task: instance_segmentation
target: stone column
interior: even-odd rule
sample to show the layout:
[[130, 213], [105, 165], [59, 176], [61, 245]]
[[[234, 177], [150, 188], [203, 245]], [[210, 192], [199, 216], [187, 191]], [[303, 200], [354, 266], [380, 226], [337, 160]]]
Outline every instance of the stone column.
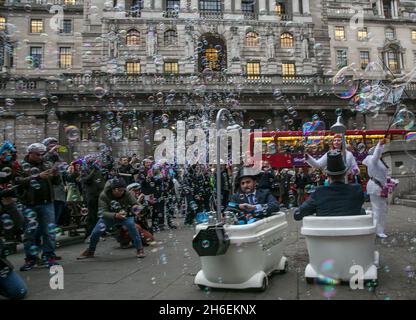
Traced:
[[276, 0], [269, 0], [269, 13], [274, 13], [275, 9]]
[[393, 18], [398, 18], [399, 14], [398, 9], [398, 5], [397, 0], [393, 0], [392, 3], [393, 10], [392, 8], [393, 13], [393, 15], [392, 13]]
[[187, 6], [187, 0], [180, 0], [180, 9], [181, 11], [185, 11]]
[[144, 9], [151, 9], [151, 6], [152, 0], [144, 0]]
[[195, 9], [194, 8], [198, 9], [199, 8], [198, 4], [198, 0], [191, 0], [191, 10]]
[[384, 12], [382, 0], [378, 0], [377, 3], [377, 7], [379, 16], [384, 16]]
[[310, 14], [310, 11], [309, 0], [302, 0], [303, 4], [303, 13], [306, 14]]
[[123, 11], [126, 9], [125, 4], [125, 0], [118, 0], [117, 3], [117, 7]]
[[162, 0], [155, 0], [155, 9], [157, 10], [161, 10], [162, 8]]
[[[242, 11], [241, 10], [241, 1], [243, 0], [234, 0], [234, 7], [236, 12]], [[231, 6], [231, 2], [230, 0], [230, 4]], [[226, 0], [226, 4], [227, 2], [227, 0]]]
[[267, 11], [266, 8], [266, 0], [259, 0], [259, 13], [261, 14], [266, 12]]
[[293, 12], [291, 13], [295, 14], [299, 14], [299, 3], [298, 1], [300, 0], [292, 0], [292, 6]]

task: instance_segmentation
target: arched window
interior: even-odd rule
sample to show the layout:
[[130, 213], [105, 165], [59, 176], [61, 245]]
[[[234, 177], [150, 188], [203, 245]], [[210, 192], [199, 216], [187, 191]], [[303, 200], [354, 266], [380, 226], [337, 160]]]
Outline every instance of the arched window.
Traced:
[[127, 34], [126, 41], [127, 46], [139, 45], [140, 43], [140, 32], [134, 29], [130, 30], [129, 30]]
[[280, 44], [281, 48], [293, 48], [294, 44], [294, 42], [292, 34], [286, 32], [282, 34], [280, 38]]
[[200, 48], [198, 60], [198, 69], [200, 73], [207, 69], [215, 72], [224, 70], [227, 66], [227, 62], [226, 55], [227, 49], [225, 43], [218, 34], [204, 34], [200, 39], [198, 43], [198, 47]]
[[259, 35], [255, 32], [248, 32], [246, 35], [246, 45], [250, 47], [257, 47], [259, 44]]
[[176, 45], [177, 43], [177, 33], [175, 30], [169, 29], [171, 30], [167, 30], [164, 34], [164, 44], [165, 46]]

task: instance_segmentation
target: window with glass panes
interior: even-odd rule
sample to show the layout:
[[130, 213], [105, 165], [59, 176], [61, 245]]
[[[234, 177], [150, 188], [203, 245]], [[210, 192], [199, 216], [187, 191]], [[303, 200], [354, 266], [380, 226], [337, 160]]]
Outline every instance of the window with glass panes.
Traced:
[[343, 67], [347, 66], [348, 61], [347, 60], [347, 49], [341, 49], [336, 51], [336, 64], [338, 69], [342, 68]]
[[5, 30], [6, 30], [6, 18], [4, 17], [0, 17], [0, 31]]
[[126, 139], [133, 140], [137, 140], [138, 138], [138, 127], [135, 125], [131, 123], [123, 123], [123, 138]]
[[136, 30], [129, 30], [126, 37], [126, 42], [127, 46], [138, 45], [140, 44], [140, 32]]
[[395, 51], [391, 51], [387, 52], [387, 58], [388, 68], [392, 71], [399, 71], [399, 53]]
[[75, 5], [75, 0], [64, 0], [64, 4], [69, 5]]
[[285, 14], [285, 4], [281, 2], [276, 2], [275, 7], [275, 13], [278, 14]]
[[412, 30], [411, 33], [411, 40], [415, 42], [416, 42], [416, 30]]
[[292, 48], [294, 45], [293, 37], [292, 34], [286, 32], [282, 34], [280, 38], [280, 44], [281, 48]]
[[136, 61], [132, 61], [130, 62], [126, 62], [126, 73], [129, 74], [140, 74], [141, 71], [141, 67], [140, 62]]
[[260, 77], [260, 62], [256, 61], [252, 62], [248, 62], [246, 66], [247, 79], [252, 80], [259, 79]]
[[167, 46], [172, 45], [176, 45], [177, 43], [177, 32], [174, 30], [167, 30], [164, 34], [164, 45]]
[[69, 47], [62, 47], [60, 48], [59, 57], [59, 67], [62, 68], [71, 68], [72, 66], [72, 49]]
[[364, 28], [363, 28], [359, 30], [358, 31], [358, 39], [359, 41], [363, 41], [368, 39], [368, 32], [366, 27]]
[[245, 13], [254, 13], [255, 11], [254, 9], [255, 1], [251, 0], [242, 0], [241, 5], [241, 10]]
[[91, 140], [91, 126], [89, 122], [81, 122], [80, 131], [80, 138], [82, 141], [86, 141]]
[[367, 66], [369, 62], [369, 51], [360, 51], [360, 63], [361, 69], [363, 69], [364, 70]]
[[385, 35], [386, 39], [390, 40], [394, 40], [395, 36], [395, 34], [394, 29], [390, 28], [387, 28], [385, 31]]
[[169, 12], [173, 12], [179, 10], [180, 2], [180, 0], [167, 0], [166, 3], [166, 11]]
[[209, 11], [220, 12], [221, 10], [221, 1], [219, 0], [200, 0], [199, 3], [199, 10], [202, 11]]
[[295, 65], [294, 63], [283, 63], [282, 66], [282, 76], [286, 79], [293, 79], [296, 74], [296, 70]]
[[33, 33], [39, 33], [43, 32], [43, 20], [41, 19], [31, 19], [30, 26], [30, 32]]
[[164, 62], [164, 73], [173, 74], [177, 74], [178, 72], [178, 62], [176, 61], [168, 61]]
[[66, 34], [71, 34], [72, 32], [72, 20], [70, 19], [64, 19], [63, 21], [62, 30], [61, 28], [60, 32]]
[[214, 48], [207, 48], [205, 51], [205, 55], [206, 67], [212, 69], [210, 70], [218, 71], [220, 67], [219, 64], [218, 50]]
[[344, 40], [345, 38], [345, 31], [344, 26], [336, 26], [335, 29], [335, 40]]
[[259, 44], [259, 37], [257, 33], [255, 32], [248, 32], [246, 36], [246, 45], [250, 47], [257, 47]]
[[42, 62], [42, 51], [43, 51], [42, 47], [30, 47], [30, 54], [32, 61], [32, 65], [34, 68], [38, 68], [41, 66]]

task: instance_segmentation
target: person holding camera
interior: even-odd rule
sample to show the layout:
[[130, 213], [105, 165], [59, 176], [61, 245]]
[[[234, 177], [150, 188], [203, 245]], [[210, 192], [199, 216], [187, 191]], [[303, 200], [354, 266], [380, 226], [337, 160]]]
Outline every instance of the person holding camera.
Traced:
[[115, 178], [108, 184], [100, 195], [99, 200], [99, 210], [102, 211], [103, 215], [98, 221], [92, 232], [88, 249], [81, 253], [77, 260], [90, 258], [94, 257], [95, 250], [101, 236], [106, 229], [111, 227], [120, 225], [126, 227], [133, 241], [134, 247], [137, 249], [137, 258], [144, 258], [145, 256], [140, 234], [136, 228], [134, 218], [140, 212], [140, 208], [135, 197], [130, 193], [126, 191], [126, 182], [121, 178]]
[[[36, 239], [37, 229], [39, 228], [42, 239], [42, 257], [43, 265], [49, 267], [56, 264], [55, 245], [55, 227], [54, 194], [53, 187], [61, 183], [59, 172], [51, 163], [44, 160], [43, 156], [46, 152], [46, 147], [40, 143], [34, 143], [29, 146], [27, 150], [28, 153], [21, 164], [22, 169], [16, 177], [15, 181], [17, 185], [21, 187], [22, 191], [20, 199], [23, 205], [25, 206], [36, 214], [36, 219], [25, 218], [24, 248], [26, 256], [25, 263], [19, 270], [24, 271], [31, 270], [36, 263], [36, 255], [33, 254], [33, 247], [36, 246]], [[36, 223], [34, 227], [33, 221]]]

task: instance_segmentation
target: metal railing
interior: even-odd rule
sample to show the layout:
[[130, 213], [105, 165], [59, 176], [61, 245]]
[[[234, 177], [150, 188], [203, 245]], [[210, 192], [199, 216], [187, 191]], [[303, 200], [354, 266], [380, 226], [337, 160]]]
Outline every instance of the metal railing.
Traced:
[[126, 17], [141, 17], [141, 11], [139, 10], [130, 10], [126, 11]]
[[[82, 86], [82, 92], [86, 94], [94, 92], [95, 88], [102, 87], [108, 90], [117, 91], [137, 91], [150, 92], [156, 90], [169, 89], [170, 86], [185, 90], [189, 90], [198, 86], [203, 85], [208, 89], [210, 88], [215, 89], [219, 86], [232, 89], [234, 87], [242, 91], [246, 90], [251, 91], [260, 87], [267, 91], [277, 86], [282, 89], [294, 92], [300, 92], [313, 90], [317, 91], [321, 89], [326, 92], [330, 92], [334, 89], [331, 76], [323, 76], [321, 77], [313, 75], [308, 76], [302, 75], [297, 75], [288, 77], [279, 74], [267, 75], [251, 75], [229, 74], [217, 73], [215, 72], [209, 75], [197, 74], [180, 74], [174, 75], [152, 74], [139, 74], [135, 75], [98, 73], [96, 74], [66, 74], [56, 80], [36, 78], [19, 78], [13, 77], [0, 79], [0, 91], [4, 95], [12, 94], [15, 96], [20, 96], [31, 95], [36, 96], [39, 90], [46, 90], [50, 92], [66, 94], [67, 93], [72, 94], [79, 91]], [[416, 96], [416, 82], [412, 82], [406, 86], [406, 90], [412, 96]]]
[[[327, 11], [328, 16], [332, 16], [341, 17], [347, 16], [347, 17], [355, 15], [358, 12], [352, 8], [328, 8]], [[374, 17], [376, 16], [372, 8], [363, 8], [363, 10], [364, 16], [369, 17]]]
[[200, 11], [200, 17], [202, 17], [206, 19], [222, 19], [223, 17], [223, 12], [221, 11], [213, 11], [203, 10], [205, 11]]
[[80, 6], [84, 4], [84, 0], [6, 0], [4, 5], [16, 5], [14, 6], [23, 5], [45, 5], [50, 4], [55, 5], [76, 6]]
[[243, 12], [244, 19], [247, 20], [256, 20], [258, 19], [258, 15], [256, 13], [252, 12]]

